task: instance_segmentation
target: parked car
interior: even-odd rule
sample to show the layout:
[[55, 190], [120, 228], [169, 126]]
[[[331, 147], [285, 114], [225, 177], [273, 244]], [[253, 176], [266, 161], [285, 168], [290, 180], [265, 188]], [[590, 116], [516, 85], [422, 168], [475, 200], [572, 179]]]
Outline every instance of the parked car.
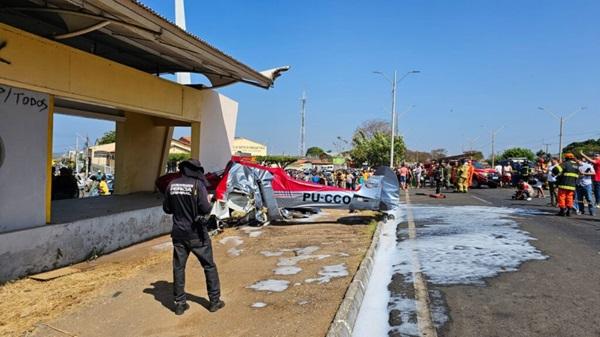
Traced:
[[490, 167], [487, 163], [476, 161], [472, 163], [474, 167], [474, 172], [471, 187], [474, 188], [478, 188], [484, 185], [490, 188], [494, 188], [498, 187], [501, 180], [501, 178], [495, 170], [495, 169]]

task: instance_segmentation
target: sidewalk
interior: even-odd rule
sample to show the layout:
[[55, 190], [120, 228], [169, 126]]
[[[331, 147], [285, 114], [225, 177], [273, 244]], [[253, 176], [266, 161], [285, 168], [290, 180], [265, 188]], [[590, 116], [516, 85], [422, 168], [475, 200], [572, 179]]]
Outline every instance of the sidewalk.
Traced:
[[28, 279], [5, 285], [0, 290], [0, 335], [59, 337], [71, 335], [84, 336], [324, 336], [350, 282], [370, 242], [373, 226], [365, 226], [373, 219], [368, 212], [352, 216], [345, 211], [329, 211], [323, 215], [301, 224], [255, 228], [229, 229], [212, 240], [222, 285], [222, 296], [227, 305], [222, 311], [212, 314], [205, 309], [207, 302], [203, 271], [193, 256], [188, 262], [186, 291], [191, 308], [183, 316], [176, 316], [172, 311], [172, 291], [171, 246], [169, 237], [162, 237], [103, 257], [94, 262], [77, 265], [83, 271], [45, 282]]

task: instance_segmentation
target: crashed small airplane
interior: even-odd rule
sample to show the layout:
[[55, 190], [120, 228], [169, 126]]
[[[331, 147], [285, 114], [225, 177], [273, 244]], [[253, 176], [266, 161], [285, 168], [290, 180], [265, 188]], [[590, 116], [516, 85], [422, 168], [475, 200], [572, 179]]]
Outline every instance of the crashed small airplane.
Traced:
[[[282, 167], [268, 167], [248, 162], [231, 160], [221, 174], [210, 173], [206, 175], [209, 184], [208, 189], [214, 192], [214, 201], [211, 213], [221, 222], [231, 222], [252, 223], [260, 225], [270, 221], [285, 221], [294, 218], [298, 210], [309, 211], [320, 208], [331, 208], [355, 210], [372, 210], [385, 212], [387, 217], [391, 217], [391, 213], [387, 213], [397, 207], [399, 202], [399, 186], [396, 176], [389, 167], [379, 167], [371, 177], [355, 191], [331, 186], [326, 186], [295, 179], [289, 176]], [[162, 192], [174, 175], [160, 177], [157, 185]]]

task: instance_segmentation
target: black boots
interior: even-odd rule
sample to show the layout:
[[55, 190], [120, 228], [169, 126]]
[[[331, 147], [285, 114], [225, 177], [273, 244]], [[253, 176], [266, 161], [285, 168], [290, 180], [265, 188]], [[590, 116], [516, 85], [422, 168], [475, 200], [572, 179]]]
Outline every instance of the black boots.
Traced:
[[217, 300], [219, 301], [212, 301], [210, 302], [208, 310], [211, 312], [215, 312], [224, 307], [225, 306], [225, 302], [221, 300]]
[[565, 210], [565, 208], [560, 208], [560, 209], [559, 213], [555, 214], [558, 216], [564, 216], [566, 215]]
[[570, 214], [571, 208], [567, 208], [566, 212], [566, 216], [569, 217], [570, 217]]
[[175, 314], [178, 315], [182, 315], [188, 308], [189, 310], [189, 304], [188, 304], [185, 302], [176, 302], [175, 305]]

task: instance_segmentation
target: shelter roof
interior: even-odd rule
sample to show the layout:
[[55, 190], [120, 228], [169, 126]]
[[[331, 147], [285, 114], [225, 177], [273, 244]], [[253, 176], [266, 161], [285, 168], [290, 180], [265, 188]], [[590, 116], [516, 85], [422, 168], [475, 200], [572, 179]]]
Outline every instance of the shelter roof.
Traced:
[[[198, 73], [207, 77], [213, 88], [238, 82], [242, 82], [265, 88], [271, 87], [277, 77], [290, 67], [281, 67], [261, 72], [257, 71], [228, 55], [196, 36], [180, 28], [139, 1], [130, 0], [3, 0], [0, 6], [0, 21], [10, 25], [120, 63], [148, 73], [159, 74], [182, 72]], [[190, 85], [202, 89], [203, 85]]]

